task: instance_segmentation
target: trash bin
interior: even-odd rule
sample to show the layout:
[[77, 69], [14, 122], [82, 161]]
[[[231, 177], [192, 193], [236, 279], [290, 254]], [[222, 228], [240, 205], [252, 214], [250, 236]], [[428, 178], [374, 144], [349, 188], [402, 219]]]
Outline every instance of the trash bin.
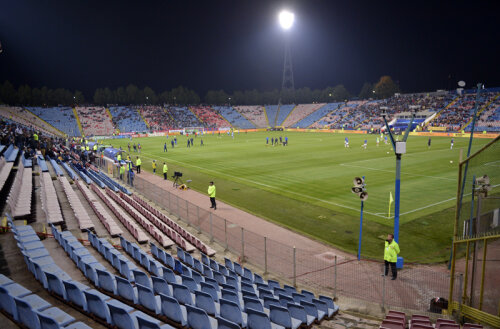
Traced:
[[396, 265], [397, 269], [402, 269], [404, 264], [404, 260], [403, 257], [399, 257], [398, 255], [397, 260], [397, 261]]
[[435, 313], [442, 314], [442, 310], [444, 309], [448, 309], [448, 300], [444, 298], [440, 297], [435, 297], [437, 298], [432, 298], [430, 301], [430, 312]]

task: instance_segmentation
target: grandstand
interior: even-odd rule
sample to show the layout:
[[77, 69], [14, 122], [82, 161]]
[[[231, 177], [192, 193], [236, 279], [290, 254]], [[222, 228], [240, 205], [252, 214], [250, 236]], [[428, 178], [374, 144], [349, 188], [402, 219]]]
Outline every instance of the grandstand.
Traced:
[[278, 113], [278, 105], [266, 105], [264, 106], [267, 117], [268, 122], [270, 127], [275, 127], [276, 123], [276, 117]]
[[12, 120], [32, 129], [36, 129], [37, 130], [53, 136], [58, 136], [62, 137], [64, 135], [61, 131], [44, 121], [39, 119], [39, 118], [29, 111], [25, 109], [20, 107], [16, 107], [0, 106], [0, 116], [1, 116], [7, 119]]
[[268, 124], [266, 115], [264, 110], [262, 106], [236, 106], [235, 109], [239, 112], [247, 119], [254, 124], [256, 128], [263, 128], [268, 127]]
[[113, 125], [118, 128], [120, 132], [144, 132], [148, 130], [146, 125], [144, 121], [135, 108], [120, 106], [116, 107], [109, 107], [109, 110], [112, 116]]
[[27, 107], [28, 110], [56, 128], [63, 132], [69, 136], [73, 136], [77, 137], [81, 136], [81, 134], [75, 117], [72, 108], [68, 107], [51, 107], [47, 108], [37, 107]]
[[216, 128], [229, 127], [231, 123], [229, 123], [209, 106], [194, 106], [189, 108], [197, 117], [203, 124], [207, 128]]
[[326, 104], [324, 103], [318, 103], [316, 104], [298, 104], [296, 107], [290, 114], [282, 123], [282, 125], [286, 127], [290, 127], [297, 122], [301, 120], [320, 108]]
[[256, 128], [254, 124], [248, 120], [236, 110], [232, 107], [228, 106], [215, 106], [212, 108], [216, 111], [221, 115], [234, 127], [236, 127], [240, 129], [249, 129]]
[[140, 111], [142, 116], [149, 126], [151, 131], [165, 131], [171, 129], [175, 129], [176, 127], [175, 122], [173, 118], [168, 111], [166, 111], [163, 107], [159, 106], [140, 106], [136, 108]]
[[329, 103], [324, 105], [318, 109], [302, 119], [296, 122], [291, 126], [294, 128], [307, 128], [312, 125], [319, 120], [329, 113], [336, 110], [337, 109], [343, 104], [341, 103]]
[[283, 104], [279, 106], [279, 110], [276, 119], [276, 126], [282, 126], [284, 121], [290, 114], [295, 108], [297, 106], [294, 104]]
[[176, 124], [176, 128], [195, 127], [199, 126], [203, 126], [202, 122], [186, 107], [180, 107], [172, 106], [167, 108], [167, 110], [174, 119]]
[[[482, 108], [480, 110], [479, 116], [475, 129], [479, 131], [496, 132], [500, 132], [500, 93], [493, 97], [495, 98], [489, 98], [489, 102]], [[470, 131], [472, 127], [471, 123], [473, 119], [469, 119], [469, 121], [466, 125], [465, 131]]]
[[85, 136], [109, 136], [113, 134], [115, 130], [113, 124], [109, 115], [104, 107], [93, 106], [95, 107], [76, 107], [80, 122]]

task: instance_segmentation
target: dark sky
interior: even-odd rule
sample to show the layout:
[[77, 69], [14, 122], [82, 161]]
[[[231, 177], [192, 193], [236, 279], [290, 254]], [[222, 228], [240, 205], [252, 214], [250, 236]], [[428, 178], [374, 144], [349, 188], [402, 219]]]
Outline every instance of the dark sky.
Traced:
[[500, 86], [500, 1], [306, 1], [209, 1], [170, 0], [152, 1], [70, 0], [54, 1], [0, 0], [0, 40], [4, 50], [0, 57], [0, 81], [7, 79], [17, 85], [27, 83], [33, 86], [63, 87], [82, 90], [90, 96], [97, 87], [115, 87], [133, 83], [142, 88], [147, 85], [160, 92], [181, 85], [194, 89], [202, 96], [210, 89], [223, 89], [229, 92], [244, 89], [270, 90], [281, 86], [284, 39], [276, 15], [282, 7], [296, 12], [296, 22], [291, 31], [292, 54], [296, 87], [322, 88], [342, 83], [356, 95], [365, 81], [374, 82], [382, 75], [391, 75], [404, 92], [429, 91], [441, 88], [456, 87], [456, 81], [465, 80], [469, 88], [481, 80], [487, 87]]

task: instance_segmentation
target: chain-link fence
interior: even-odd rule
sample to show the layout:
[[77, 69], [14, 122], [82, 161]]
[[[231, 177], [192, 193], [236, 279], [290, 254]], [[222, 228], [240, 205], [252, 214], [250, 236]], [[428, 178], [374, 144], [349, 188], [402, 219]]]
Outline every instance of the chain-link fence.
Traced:
[[[197, 230], [238, 256], [240, 262], [247, 262], [262, 269], [262, 273], [270, 273], [290, 283], [306, 289], [310, 287], [332, 296], [356, 298], [389, 307], [397, 307], [424, 312], [428, 311], [431, 299], [448, 296], [450, 273], [441, 266], [427, 266], [407, 264], [404, 269], [399, 271], [397, 280], [393, 281], [388, 277], [382, 276], [384, 263], [375, 261], [351, 259], [337, 256], [332, 250], [318, 253], [293, 247], [268, 238], [263, 235], [250, 231], [186, 200], [167, 190], [140, 177], [134, 178], [134, 188], [148, 198]], [[116, 176], [116, 169], [107, 172]]]

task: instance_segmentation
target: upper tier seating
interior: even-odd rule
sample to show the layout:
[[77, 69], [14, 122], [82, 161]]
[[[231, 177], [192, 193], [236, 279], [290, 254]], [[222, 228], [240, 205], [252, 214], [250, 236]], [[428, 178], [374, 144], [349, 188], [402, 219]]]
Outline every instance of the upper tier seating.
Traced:
[[84, 136], [108, 136], [114, 134], [114, 127], [110, 117], [109, 116], [104, 107], [94, 106], [96, 107], [76, 107], [82, 127]]
[[279, 111], [276, 118], [276, 126], [282, 126], [284, 121], [289, 115], [296, 106], [295, 104], [283, 104], [279, 107]]
[[323, 117], [327, 114], [337, 109], [342, 103], [328, 103], [306, 117], [292, 125], [292, 127], [299, 128], [306, 128], [310, 126]]
[[270, 127], [275, 127], [277, 112], [278, 114], [278, 105], [265, 105], [264, 107], [265, 109], [268, 121]]
[[168, 108], [169, 113], [171, 114], [174, 119], [176, 123], [176, 128], [194, 127], [198, 127], [203, 126], [203, 123], [199, 121], [197, 117], [190, 110], [185, 107], [177, 107], [173, 106]]
[[237, 110], [232, 107], [228, 106], [213, 106], [214, 110], [219, 112], [226, 120], [228, 120], [233, 127], [243, 129], [250, 129], [255, 128], [255, 125], [240, 114]]
[[69, 136], [81, 136], [81, 134], [75, 117], [72, 108], [68, 107], [51, 107], [47, 108], [39, 107], [28, 107], [27, 109], [56, 128], [65, 133]]
[[262, 107], [263, 106], [238, 106], [233, 108], [240, 112], [243, 116], [249, 120], [258, 128], [264, 128], [268, 126], [268, 124], [266, 116]]
[[147, 131], [147, 127], [145, 123], [135, 108], [133, 108], [122, 106], [117, 107], [109, 107], [109, 110], [113, 118], [113, 122], [114, 126], [118, 128], [122, 132], [143, 132]]
[[0, 116], [13, 121], [21, 124], [27, 128], [38, 131], [50, 136], [56, 136], [63, 137], [62, 133], [51, 125], [41, 120], [32, 113], [24, 108], [18, 107], [0, 106]]
[[203, 123], [205, 127], [210, 128], [230, 127], [230, 124], [225, 120], [216, 112], [208, 106], [197, 106], [190, 108]]
[[176, 126], [174, 118], [161, 106], [139, 106], [138, 109], [141, 113], [142, 116], [149, 126], [151, 131], [163, 131], [171, 129], [175, 129]]

